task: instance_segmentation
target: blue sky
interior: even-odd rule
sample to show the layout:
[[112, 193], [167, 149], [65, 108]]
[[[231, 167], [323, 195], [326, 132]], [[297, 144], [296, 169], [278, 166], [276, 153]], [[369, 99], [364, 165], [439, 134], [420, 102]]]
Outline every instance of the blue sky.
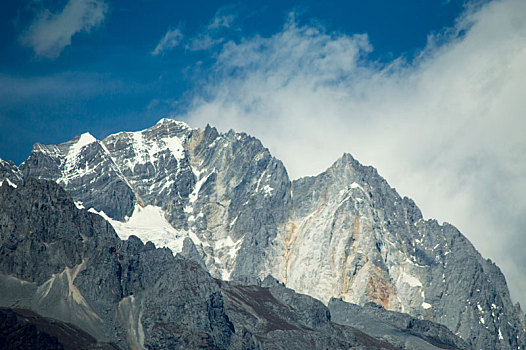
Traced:
[[526, 231], [526, 79], [526, 1], [519, 0], [295, 1], [248, 1], [240, 2], [184, 1], [32, 0], [1, 2], [0, 13], [0, 158], [20, 163], [28, 156], [35, 142], [50, 144], [64, 142], [86, 131], [101, 139], [113, 132], [145, 129], [167, 115], [187, 122], [193, 127], [204, 127], [208, 122], [223, 131], [233, 128], [256, 136], [285, 164], [292, 178], [320, 173], [346, 151], [363, 163], [373, 165], [400, 193], [413, 198], [426, 216], [455, 224], [484, 255], [496, 261], [506, 274], [514, 298], [526, 305]]
[[[71, 0], [67, 1], [8, 1], [1, 4], [0, 109], [0, 157], [20, 163], [26, 158], [35, 142], [54, 143], [65, 141], [89, 129], [99, 139], [112, 132], [145, 128], [167, 114], [178, 114], [188, 106], [194, 96], [201, 93], [211, 66], [225, 43], [246, 40], [257, 36], [268, 37], [281, 31], [292, 12], [298, 24], [316, 24], [324, 26], [326, 31], [352, 34], [365, 32], [374, 48], [366, 60], [385, 63], [402, 56], [410, 59], [426, 45], [428, 34], [439, 32], [452, 25], [465, 6], [460, 2], [412, 0], [403, 2], [381, 1], [250, 1], [237, 3], [210, 1], [133, 1]], [[178, 44], [151, 54], [168, 31], [180, 33], [171, 39]], [[45, 13], [49, 14], [47, 24], [31, 32], [31, 28]], [[69, 3], [71, 9], [75, 4], [85, 14], [77, 16], [65, 6]], [[51, 16], [61, 17], [52, 24]], [[28, 40], [31, 36], [42, 44]]]

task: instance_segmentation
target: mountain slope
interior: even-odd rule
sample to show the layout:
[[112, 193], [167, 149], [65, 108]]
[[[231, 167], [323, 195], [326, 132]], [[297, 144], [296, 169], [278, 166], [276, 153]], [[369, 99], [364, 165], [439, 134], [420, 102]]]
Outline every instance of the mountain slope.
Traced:
[[[27, 178], [16, 187], [0, 186], [0, 306], [26, 308], [45, 316], [73, 324], [91, 336], [57, 322], [52, 328], [49, 321], [40, 324], [47, 328], [59, 329], [61, 339], [85, 341], [87, 348], [96, 347], [95, 341], [110, 342], [123, 349], [306, 349], [399, 349], [388, 341], [378, 339], [352, 327], [331, 323], [329, 310], [319, 301], [306, 295], [300, 295], [269, 278], [259, 286], [246, 286], [238, 283], [215, 280], [199, 265], [173, 254], [168, 249], [156, 249], [152, 243], [143, 244], [137, 237], [131, 236], [125, 242], [119, 239], [109, 224], [99, 216], [77, 208], [67, 193], [55, 183]], [[57, 349], [58, 344], [53, 338], [36, 335], [26, 340], [34, 340], [41, 346], [48, 344]], [[455, 338], [455, 349], [465, 349], [466, 345], [447, 330], [444, 339]], [[19, 329], [15, 322], [7, 322], [12, 329]], [[441, 329], [431, 322], [431, 329]], [[437, 348], [430, 343], [425, 344], [431, 349]]]
[[65, 144], [54, 146], [36, 145], [29, 158], [19, 167], [23, 175], [58, 181], [79, 203], [113, 220], [125, 220], [123, 224], [111, 221], [123, 239], [134, 231], [132, 224], [140, 213], [149, 210], [170, 223], [175, 231], [164, 231], [155, 235], [144, 231], [143, 238], [173, 249], [204, 264], [213, 276], [252, 284], [270, 274], [289, 287], [327, 302], [334, 297], [360, 304], [372, 301], [390, 310], [406, 312], [414, 316], [442, 323], [478, 348], [492, 347], [506, 349], [525, 347], [524, 316], [513, 306], [503, 274], [491, 261], [483, 259], [467, 239], [452, 225], [426, 220], [411, 199], [401, 197], [372, 167], [363, 166], [347, 153], [321, 175], [290, 181], [282, 163], [273, 157], [259, 141], [245, 134], [231, 131], [223, 135], [208, 125], [204, 130], [192, 129], [183, 123], [165, 118], [153, 127], [139, 132], [114, 134], [99, 142], [85, 134]]

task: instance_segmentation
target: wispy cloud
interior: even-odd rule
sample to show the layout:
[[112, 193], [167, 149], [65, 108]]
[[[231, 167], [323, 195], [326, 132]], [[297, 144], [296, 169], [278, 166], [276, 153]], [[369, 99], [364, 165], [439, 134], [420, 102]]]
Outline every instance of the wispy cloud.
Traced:
[[179, 45], [179, 44], [183, 38], [183, 35], [180, 29], [174, 29], [172, 30], [168, 30], [164, 36], [159, 42], [151, 54], [154, 56], [158, 55], [174, 48]]
[[225, 14], [221, 13], [224, 11], [220, 11], [222, 12], [217, 12], [213, 19], [210, 23], [207, 28], [211, 30], [221, 28], [221, 27], [230, 28], [231, 24], [232, 24], [236, 17], [234, 14]]
[[65, 47], [71, 45], [71, 38], [76, 34], [80, 32], [88, 32], [102, 23], [109, 8], [103, 0], [69, 0], [68, 2], [60, 13], [52, 13], [46, 9], [39, 13], [34, 21], [24, 33], [19, 38], [20, 43], [25, 46], [32, 48], [36, 56], [52, 59], [57, 58]]
[[219, 9], [206, 27], [197, 35], [189, 40], [185, 47], [187, 50], [196, 51], [208, 50], [224, 42], [225, 40], [223, 36], [227, 30], [232, 30], [232, 25], [238, 15], [232, 14], [233, 8], [232, 6], [227, 6]]
[[217, 45], [223, 42], [225, 40], [222, 38], [213, 38], [209, 33], [205, 33], [191, 39], [187, 45], [184, 47], [188, 50], [194, 51], [207, 50], [208, 50]]
[[526, 101], [524, 97], [526, 68], [526, 2], [519, 0], [505, 0], [487, 4], [459, 18], [457, 27], [447, 32], [448, 39], [430, 40], [430, 44], [413, 63], [400, 58], [383, 67], [366, 59], [372, 47], [365, 35], [350, 35], [328, 32], [320, 26], [298, 26], [292, 18], [281, 32], [267, 38], [257, 36], [236, 42], [225, 43], [201, 98], [197, 98], [184, 118], [194, 125], [214, 124], [224, 130], [232, 128], [249, 132], [261, 138], [276, 156], [284, 161], [292, 177], [316, 174], [324, 169], [344, 152], [350, 152], [364, 163], [374, 165], [401, 194], [413, 197], [427, 216], [451, 222], [460, 228], [484, 255], [496, 261], [506, 273], [514, 297], [526, 305], [526, 256], [522, 250], [526, 243], [525, 226], [526, 194]]

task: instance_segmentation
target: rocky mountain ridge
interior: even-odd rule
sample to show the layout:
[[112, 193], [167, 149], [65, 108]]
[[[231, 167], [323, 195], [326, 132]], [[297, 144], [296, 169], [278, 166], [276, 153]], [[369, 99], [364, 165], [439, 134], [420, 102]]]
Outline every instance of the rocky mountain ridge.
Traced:
[[[152, 241], [158, 246], [166, 246], [202, 264], [214, 277], [255, 284], [270, 274], [288, 287], [327, 302], [333, 297], [363, 305], [371, 301], [386, 308], [444, 324], [477, 348], [492, 347], [506, 349], [525, 348], [524, 317], [512, 304], [504, 276], [491, 261], [483, 259], [467, 239], [452, 225], [425, 220], [413, 200], [400, 197], [373, 168], [363, 166], [347, 153], [320, 175], [290, 181], [285, 168], [258, 140], [245, 134], [231, 131], [223, 135], [210, 125], [200, 130], [170, 119], [163, 119], [153, 127], [139, 132], [114, 134], [100, 141], [86, 133], [64, 144], [53, 146], [35, 145], [30, 157], [15, 171], [26, 176], [56, 181], [68, 191], [79, 206], [99, 213], [109, 220], [123, 239], [132, 233], [140, 235], [131, 223], [146, 221], [143, 239]], [[155, 229], [164, 218], [169, 223], [163, 231]], [[144, 212], [155, 213], [157, 220], [140, 217]]]
[[[20, 311], [0, 312], [0, 318], [8, 328], [17, 331], [17, 337], [0, 338], [5, 348], [26, 344], [43, 348], [60, 348], [101, 349], [105, 348], [142, 349], [398, 349], [397, 343], [423, 345], [427, 349], [468, 349], [467, 344], [448, 330], [439, 334], [441, 327], [429, 322], [430, 330], [416, 330], [404, 335], [402, 326], [394, 342], [371, 336], [355, 328], [331, 322], [330, 312], [320, 301], [305, 295], [300, 295], [267, 277], [258, 287], [213, 279], [202, 267], [164, 248], [157, 248], [150, 242], [145, 244], [133, 235], [124, 241], [118, 238], [111, 225], [98, 215], [77, 208], [68, 194], [55, 183], [30, 178], [22, 181], [15, 186], [5, 185], [0, 186], [0, 305], [12, 308], [29, 309], [46, 317], [29, 313], [40, 331], [27, 323], [28, 312], [24, 311], [25, 318], [21, 320]], [[75, 325], [69, 328], [65, 322]]]

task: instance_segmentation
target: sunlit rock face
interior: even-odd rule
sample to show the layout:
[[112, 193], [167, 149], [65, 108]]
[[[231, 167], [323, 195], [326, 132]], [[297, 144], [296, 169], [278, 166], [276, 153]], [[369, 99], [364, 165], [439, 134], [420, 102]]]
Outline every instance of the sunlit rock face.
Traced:
[[47, 146], [37, 144], [29, 158], [19, 167], [22, 174], [56, 181], [68, 191], [79, 206], [96, 212], [108, 219], [123, 239], [132, 234], [183, 254], [204, 265], [217, 278], [255, 283], [270, 274], [290, 288], [312, 296], [326, 303], [333, 297], [360, 304], [371, 301], [386, 308], [444, 324], [476, 347], [516, 348], [525, 346], [523, 314], [512, 305], [504, 277], [492, 261], [484, 260], [467, 239], [454, 226], [424, 219], [419, 209], [411, 199], [401, 197], [372, 167], [364, 166], [346, 153], [321, 175], [290, 181], [285, 168], [258, 140], [245, 134], [232, 131], [222, 134], [210, 126], [200, 130], [170, 119], [164, 119], [152, 127], [143, 131], [117, 133], [99, 141], [86, 133], [64, 144]]

